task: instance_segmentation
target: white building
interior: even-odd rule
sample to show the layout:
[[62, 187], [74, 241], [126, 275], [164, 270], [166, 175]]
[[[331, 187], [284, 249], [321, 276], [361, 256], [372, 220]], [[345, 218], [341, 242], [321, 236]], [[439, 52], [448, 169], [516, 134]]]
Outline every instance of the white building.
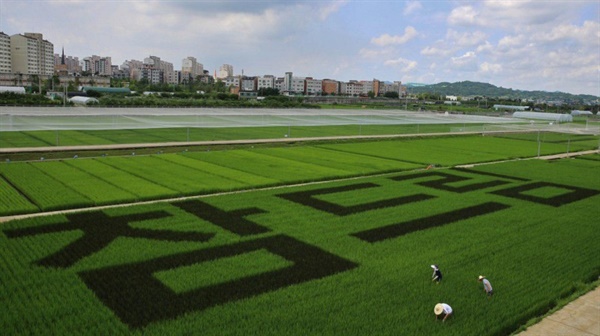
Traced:
[[204, 64], [198, 63], [196, 58], [191, 56], [188, 56], [188, 57], [182, 60], [182, 66], [181, 70], [183, 78], [190, 77], [195, 78], [202, 75], [203, 75], [204, 70], [203, 65]]
[[224, 77], [223, 81], [227, 87], [241, 87], [241, 76], [229, 76], [225, 78]]
[[265, 75], [265, 76], [257, 78], [257, 90], [259, 90], [262, 88], [275, 88], [275, 77], [271, 75]]
[[292, 72], [286, 72], [283, 81], [283, 89], [279, 91], [284, 94], [290, 95], [299, 94], [304, 94], [305, 90], [305, 77], [294, 77]]
[[12, 73], [11, 64], [11, 37], [6, 34], [0, 31], [0, 73]]
[[375, 81], [368, 81], [364, 80], [359, 82], [361, 85], [362, 83], [362, 90], [361, 94], [365, 96], [367, 96], [369, 92], [371, 92], [376, 93], [374, 87], [375, 87], [374, 82]]
[[48, 41], [43, 39], [43, 35], [38, 33], [24, 33], [23, 35], [18, 34], [10, 36], [11, 52], [11, 73], [17, 73], [39, 75], [46, 75], [51, 76], [54, 72], [54, 49], [53, 44]]
[[356, 81], [351, 81], [349, 82], [343, 82], [341, 83], [340, 92], [342, 94], [352, 96], [360, 96], [363, 92], [363, 84], [360, 83]]
[[228, 64], [223, 64], [219, 69], [217, 76], [217, 78], [222, 79], [224, 79], [228, 77], [232, 77], [233, 75], [233, 66]]
[[112, 76], [112, 64], [111, 57], [105, 57], [94, 55], [90, 57], [86, 57], [82, 59], [81, 65], [81, 69], [94, 75], [107, 76]]
[[321, 95], [323, 91], [323, 81], [318, 79], [314, 79], [308, 76], [305, 80], [305, 94], [308, 95]]

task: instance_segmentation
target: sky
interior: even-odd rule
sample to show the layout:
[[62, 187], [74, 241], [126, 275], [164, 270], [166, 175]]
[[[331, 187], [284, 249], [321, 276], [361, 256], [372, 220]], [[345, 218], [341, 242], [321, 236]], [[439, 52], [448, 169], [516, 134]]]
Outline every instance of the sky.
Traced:
[[282, 78], [285, 72], [293, 72], [294, 76], [320, 79], [397, 81], [430, 84], [442, 82], [477, 81], [511, 89], [553, 91], [600, 96], [600, 0], [512, 0], [448, 1], [353, 0], [44, 0], [0, 0], [0, 30], [9, 36], [29, 32], [42, 33], [45, 39], [54, 44], [56, 54], [64, 47], [66, 55], [82, 58], [94, 55], [111, 57], [113, 65], [120, 65], [127, 60], [143, 60], [151, 55], [172, 63], [177, 71], [181, 69], [182, 59], [192, 55], [212, 74], [223, 64], [232, 64], [235, 75], [261, 76], [269, 74]]

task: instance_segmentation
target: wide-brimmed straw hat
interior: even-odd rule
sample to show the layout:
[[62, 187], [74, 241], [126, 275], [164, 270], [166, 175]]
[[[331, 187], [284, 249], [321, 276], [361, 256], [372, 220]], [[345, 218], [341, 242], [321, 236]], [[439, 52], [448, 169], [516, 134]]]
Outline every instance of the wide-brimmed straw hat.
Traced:
[[431, 265], [431, 268], [436, 269], [439, 267], [436, 265]]
[[435, 305], [434, 310], [435, 315], [440, 315], [444, 311], [443, 307], [441, 303], [439, 303]]
[[483, 275], [481, 275], [478, 277], [478, 281], [479, 279], [480, 281], [485, 278]]

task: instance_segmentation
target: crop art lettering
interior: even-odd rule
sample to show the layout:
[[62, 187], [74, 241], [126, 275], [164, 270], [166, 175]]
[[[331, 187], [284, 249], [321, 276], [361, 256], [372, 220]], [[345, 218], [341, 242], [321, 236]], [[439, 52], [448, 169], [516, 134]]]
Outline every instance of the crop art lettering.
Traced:
[[350, 206], [344, 206], [318, 199], [314, 196], [371, 188], [379, 187], [379, 185], [371, 183], [363, 183], [337, 187], [281, 194], [276, 196], [285, 199], [326, 212], [340, 216], [344, 216], [352, 214], [381, 208], [398, 206], [405, 204], [427, 200], [436, 197], [425, 194], [418, 194], [406, 196], [390, 198], [384, 200], [367, 203]]
[[429, 178], [433, 176], [440, 178], [429, 181], [416, 182], [415, 184], [424, 186], [440, 190], [443, 190], [458, 193], [463, 193], [506, 184], [510, 182], [499, 180], [494, 180], [478, 183], [473, 183], [459, 187], [454, 187], [450, 185], [451, 183], [460, 182], [471, 180], [471, 178], [467, 177], [459, 176], [442, 172], [425, 172], [413, 174], [396, 176], [397, 177], [390, 178], [395, 181], [403, 181], [425, 177]]
[[[134, 328], [142, 328], [151, 323], [179, 317], [185, 314], [274, 291], [285, 287], [323, 278], [356, 268], [358, 264], [291, 237], [277, 233], [246, 217], [259, 214], [269, 215], [269, 211], [250, 206], [232, 210], [224, 210], [198, 199], [169, 203], [174, 207], [245, 239], [231, 244], [207, 247], [201, 244], [194, 250], [131, 263], [80, 271], [74, 271], [103, 304], [110, 308], [122, 322]], [[430, 171], [390, 177], [383, 185], [372, 183], [351, 183], [347, 185], [275, 194], [276, 197], [295, 203], [297, 208], [305, 210], [309, 208], [341, 217], [380, 209], [405, 206], [417, 202], [427, 202], [441, 196], [456, 197], [458, 193], [475, 204], [461, 204], [458, 209], [449, 204], [442, 211], [433, 209], [425, 216], [416, 212], [409, 218], [393, 219], [376, 227], [371, 223], [350, 235], [365, 242], [374, 243], [403, 236], [416, 231], [430, 229], [505, 210], [511, 206], [494, 200], [510, 198], [549, 206], [558, 207], [600, 194], [597, 190], [576, 187], [461, 169], [462, 170]], [[129, 225], [134, 222], [164, 219], [173, 216], [169, 211], [155, 211], [117, 216], [110, 216], [101, 211], [65, 215], [67, 221], [43, 226], [8, 229], [2, 230], [9, 239], [52, 233], [79, 231], [82, 235], [59, 250], [35, 262], [40, 267], [67, 268], [109, 246], [118, 237], [138, 238], [177, 242], [208, 242], [217, 234], [190, 230], [183, 232], [170, 230], [137, 228]], [[196, 277], [213, 269], [219, 269], [231, 259], [253, 256], [257, 252], [271, 254], [285, 260], [283, 264], [247, 273], [243, 269], [229, 278], [205, 277], [212, 281], [202, 282]], [[160, 274], [173, 271], [177, 274], [191, 274], [192, 283], [179, 291], [160, 280]], [[359, 204], [344, 205], [334, 202], [337, 196], [352, 192], [361, 193], [361, 200], [367, 197], [374, 197]], [[466, 197], [467, 193], [482, 190], [492, 196], [492, 200], [481, 201], [476, 197]], [[415, 194], [399, 196], [393, 192], [408, 185]], [[224, 273], [235, 273], [224, 267]], [[144, 227], [152, 226], [154, 222], [147, 222]], [[418, 193], [421, 189], [431, 193]], [[351, 199], [355, 194], [345, 194]], [[388, 183], [394, 184], [390, 189]]]
[[[329, 276], [352, 269], [359, 265], [318, 248], [284, 235], [278, 235], [234, 244], [177, 254], [142, 262], [80, 272], [79, 276], [106, 306], [110, 307], [123, 322], [133, 327], [143, 327], [153, 322], [176, 317], [189, 312], [203, 310], [221, 304], [254, 296], [289, 286]], [[154, 277], [153, 273], [252, 252], [263, 249], [295, 263], [289, 267], [226, 282], [194, 289], [186, 292], [177, 294]]]
[[15, 238], [34, 235], [66, 231], [79, 230], [83, 231], [83, 236], [55, 253], [35, 262], [41, 266], [63, 268], [70, 267], [80, 260], [101, 250], [107, 246], [118, 237], [142, 238], [171, 241], [195, 241], [204, 242], [212, 238], [215, 234], [196, 232], [179, 232], [167, 230], [153, 230], [130, 227], [128, 223], [139, 221], [164, 218], [171, 215], [165, 211], [156, 211], [137, 214], [111, 217], [100, 211], [83, 213], [66, 215], [68, 222], [45, 226], [8, 230], [3, 231], [10, 238]]
[[208, 204], [199, 200], [190, 200], [171, 204], [182, 209], [196, 216], [231, 232], [243, 236], [265, 233], [271, 230], [244, 218], [246, 216], [256, 214], [264, 213], [267, 211], [257, 208], [250, 208], [240, 209], [228, 212]]
[[[559, 184], [543, 182], [533, 182], [527, 184], [511, 188], [490, 192], [494, 194], [514, 198], [531, 202], [557, 207], [581, 200], [590, 197], [594, 196], [600, 193], [599, 191], [595, 190]], [[527, 192], [543, 188], [552, 188], [565, 190], [562, 194], [549, 197], [545, 197], [525, 194]]]
[[492, 213], [504, 209], [511, 207], [502, 203], [490, 202], [483, 204], [460, 209], [431, 216], [419, 218], [414, 220], [397, 223], [386, 226], [360, 232], [353, 234], [352, 235], [362, 240], [373, 243], [388, 239], [395, 238], [413, 232], [441, 226], [474, 217]]

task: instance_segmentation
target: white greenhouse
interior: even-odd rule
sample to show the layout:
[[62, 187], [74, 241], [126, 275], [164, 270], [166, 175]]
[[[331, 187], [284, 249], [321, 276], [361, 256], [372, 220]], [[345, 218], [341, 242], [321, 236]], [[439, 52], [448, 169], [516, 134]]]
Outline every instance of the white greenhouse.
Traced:
[[99, 101], [95, 98], [80, 96], [75, 96], [71, 98], [70, 97], [69, 101], [77, 105], [87, 105], [91, 103], [98, 103]]
[[572, 110], [571, 113], [571, 115], [575, 116], [586, 115], [592, 115], [594, 114], [590, 111], [574, 110]]
[[513, 112], [513, 118], [525, 119], [532, 120], [544, 120], [556, 122], [560, 123], [569, 122], [573, 122], [573, 117], [569, 114], [550, 113], [534, 112]]
[[10, 93], [25, 94], [26, 92], [25, 88], [23, 87], [2, 86], [0, 86], [0, 87], [0, 93]]

